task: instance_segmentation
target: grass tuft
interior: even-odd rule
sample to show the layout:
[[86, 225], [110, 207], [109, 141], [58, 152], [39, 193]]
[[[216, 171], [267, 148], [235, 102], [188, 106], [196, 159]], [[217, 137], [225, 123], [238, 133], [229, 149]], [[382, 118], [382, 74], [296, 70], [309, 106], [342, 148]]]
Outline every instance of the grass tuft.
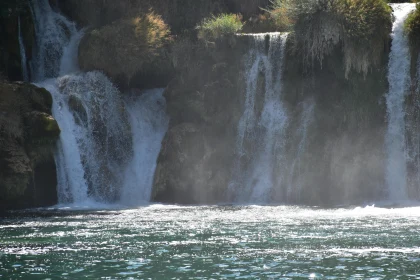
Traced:
[[219, 15], [204, 19], [201, 24], [199, 24], [196, 28], [198, 31], [198, 38], [205, 41], [213, 41], [228, 35], [231, 35], [241, 31], [244, 25], [242, 22], [242, 18], [240, 15], [230, 14], [221, 14]]

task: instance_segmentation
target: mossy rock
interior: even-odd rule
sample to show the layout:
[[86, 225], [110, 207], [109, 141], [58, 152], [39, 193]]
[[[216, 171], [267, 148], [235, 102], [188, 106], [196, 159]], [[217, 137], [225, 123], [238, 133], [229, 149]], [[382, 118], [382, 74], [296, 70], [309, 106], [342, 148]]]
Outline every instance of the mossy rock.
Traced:
[[294, 28], [294, 38], [296, 46], [303, 57], [303, 61], [308, 69], [312, 68], [317, 63], [322, 64], [326, 58], [339, 46], [343, 54], [342, 58], [344, 62], [345, 76], [347, 79], [352, 72], [361, 73], [365, 76], [371, 71], [380, 65], [390, 40], [390, 36], [392, 25], [392, 10], [384, 0], [344, 0], [336, 1], [322, 0], [318, 1], [306, 0], [293, 2], [290, 10], [295, 21]]
[[24, 118], [25, 118], [25, 123], [28, 128], [28, 132], [30, 136], [30, 140], [33, 142], [41, 141], [48, 141], [46, 140], [56, 141], [58, 138], [61, 132], [57, 122], [52, 116], [46, 113], [41, 112], [37, 111], [33, 111], [26, 114]]
[[29, 60], [32, 55], [32, 50], [35, 43], [35, 30], [31, 12], [28, 3], [30, 1], [15, 0], [17, 1], [7, 1], [3, 4], [4, 0], [0, 5], [0, 36], [2, 39], [0, 42], [0, 50], [2, 51], [2, 55], [0, 58], [0, 70], [9, 80], [14, 81], [23, 80], [20, 50], [18, 33], [18, 19], [20, 19], [21, 27], [21, 33], [25, 49], [26, 56]]
[[[87, 71], [98, 70], [103, 72], [121, 87], [126, 88], [132, 83], [136, 83], [134, 76], [148, 76], [151, 71], [156, 76], [154, 80], [158, 82], [166, 77], [173, 70], [168, 55], [168, 48], [170, 41], [169, 32], [169, 28], [159, 15], [152, 12], [145, 15], [117, 21], [98, 29], [93, 29], [86, 33], [79, 46], [79, 62], [81, 69]], [[150, 87], [156, 87], [163, 86], [159, 84], [155, 85], [151, 84]]]
[[[38, 174], [34, 172], [40, 164], [52, 169], [41, 175], [46, 178], [46, 182], [56, 182], [55, 167], [53, 153], [60, 131], [58, 124], [51, 115], [52, 95], [46, 90], [27, 83], [12, 83], [2, 82], [0, 86], [0, 204], [2, 208], [28, 207], [35, 206], [47, 206], [37, 204], [37, 200], [30, 185], [34, 181], [38, 180]], [[54, 193], [57, 185], [43, 185], [38, 187], [38, 193], [42, 190], [47, 190]]]
[[7, 143], [2, 143], [2, 146], [0, 150], [0, 201], [9, 199], [13, 199], [24, 194], [32, 174], [32, 169], [30, 164], [30, 160], [27, 154], [20, 144], [16, 141], [11, 140]]

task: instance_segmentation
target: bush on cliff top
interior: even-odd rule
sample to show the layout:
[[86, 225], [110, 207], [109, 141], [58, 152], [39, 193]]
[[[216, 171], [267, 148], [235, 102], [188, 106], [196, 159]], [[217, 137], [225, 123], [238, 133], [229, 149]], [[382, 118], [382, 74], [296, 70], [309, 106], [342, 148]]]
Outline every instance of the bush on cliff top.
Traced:
[[366, 75], [370, 67], [379, 65], [384, 50], [392, 27], [392, 22], [391, 9], [384, 0], [344, 0], [342, 4], [340, 12], [344, 17], [343, 29], [344, 60], [346, 69], [346, 77], [352, 69], [359, 73]]
[[120, 20], [90, 32], [82, 40], [79, 49], [79, 64], [83, 70], [100, 70], [104, 72], [114, 80], [123, 80], [126, 85], [130, 82], [131, 78], [138, 72], [144, 70], [159, 59], [163, 55], [165, 46], [170, 40], [170, 32], [169, 28], [159, 15], [152, 12], [147, 14], [129, 19]]
[[290, 15], [289, 12], [288, 6], [286, 1], [276, 1], [271, 3], [271, 5], [267, 8], [261, 8], [263, 13], [255, 15], [248, 20], [245, 24], [244, 28], [244, 32], [249, 33], [247, 32], [256, 33], [273, 32], [277, 31], [282, 32], [290, 31], [294, 24], [293, 19]]
[[279, 3], [287, 7], [290, 15], [296, 23], [294, 29], [297, 46], [303, 51], [305, 64], [312, 65], [316, 61], [322, 64], [324, 57], [330, 54], [340, 43], [344, 56], [345, 73], [347, 78], [351, 70], [366, 75], [370, 68], [379, 64], [388, 40], [392, 25], [392, 20], [391, 9], [384, 0], [277, 0], [274, 3]]
[[212, 41], [225, 36], [234, 34], [242, 30], [243, 24], [241, 20], [241, 16], [232, 14], [222, 14], [218, 16], [213, 16], [209, 18], [204, 19], [201, 24], [196, 27], [198, 31], [198, 38], [205, 41]]
[[409, 37], [411, 45], [413, 46], [418, 44], [420, 40], [420, 4], [416, 4], [416, 10], [409, 14], [408, 18], [406, 19], [404, 27]]

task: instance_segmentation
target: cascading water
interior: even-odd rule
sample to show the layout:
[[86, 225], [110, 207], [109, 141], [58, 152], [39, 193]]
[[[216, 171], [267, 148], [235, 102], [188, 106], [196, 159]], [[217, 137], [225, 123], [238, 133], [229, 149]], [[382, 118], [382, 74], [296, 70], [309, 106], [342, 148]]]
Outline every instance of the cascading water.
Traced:
[[58, 197], [60, 203], [68, 202], [72, 201], [80, 203], [86, 202], [88, 199], [88, 187], [85, 178], [85, 172], [83, 166], [79, 147], [76, 136], [78, 133], [78, 128], [74, 126], [75, 122], [73, 115], [67, 105], [66, 97], [59, 92], [58, 86], [56, 80], [51, 79], [44, 82], [41, 86], [44, 86], [52, 95], [54, 100], [52, 113], [59, 124], [61, 129], [60, 140], [57, 145], [57, 151], [55, 155], [57, 168], [58, 190]]
[[257, 34], [249, 36], [254, 44], [248, 56], [248, 71], [246, 75], [246, 96], [244, 113], [239, 122], [236, 149], [237, 161], [234, 168], [233, 179], [229, 187], [229, 192], [235, 202], [253, 202], [262, 203], [269, 202], [270, 192], [279, 185], [281, 180], [276, 172], [282, 162], [282, 152], [285, 137], [284, 133], [288, 123], [287, 113], [281, 101], [282, 81], [282, 70], [285, 46], [287, 34], [272, 33], [268, 34]]
[[64, 53], [65, 48], [69, 45], [71, 39], [77, 36], [78, 32], [75, 23], [70, 21], [60, 14], [53, 11], [50, 6], [48, 0], [33, 0], [31, 7], [35, 23], [36, 43], [36, 49], [35, 47], [31, 67], [32, 80], [37, 82], [42, 81], [48, 78], [54, 78], [59, 76], [60, 72], [61, 61]]
[[164, 89], [157, 89], [147, 91], [138, 98], [129, 98], [126, 103], [126, 107], [133, 134], [133, 145], [134, 155], [128, 167], [125, 172], [125, 179], [124, 188], [121, 197], [122, 203], [130, 205], [142, 202], [148, 202], [151, 198], [151, 192], [158, 154], [161, 148], [161, 144], [168, 127], [168, 118], [165, 112], [165, 100], [163, 96]]
[[167, 121], [165, 113], [165, 101], [162, 95], [163, 90], [147, 92], [139, 97], [132, 97], [129, 103], [124, 102], [119, 91], [104, 74], [97, 72], [79, 73], [77, 62], [77, 49], [84, 31], [78, 31], [73, 23], [51, 9], [47, 0], [32, 2], [32, 10], [36, 25], [37, 44], [31, 69], [33, 80], [50, 91], [53, 97], [53, 114], [62, 130], [55, 157], [57, 168], [59, 202], [82, 204], [93, 201], [106, 203], [120, 201], [125, 204], [134, 205], [150, 201], [153, 175], [162, 140], [167, 128]]
[[22, 75], [23, 81], [28, 82], [29, 80], [29, 76], [27, 66], [27, 59], [26, 52], [23, 40], [21, 28], [21, 21], [19, 16], [18, 18], [18, 36], [20, 52], [21, 61]]
[[314, 100], [310, 99], [303, 102], [302, 107], [302, 113], [301, 117], [300, 124], [297, 130], [299, 141], [296, 154], [290, 167], [290, 171], [288, 175], [287, 197], [287, 201], [290, 202], [294, 201], [299, 202], [302, 190], [302, 185], [300, 181], [302, 175], [300, 171], [302, 163], [302, 158], [304, 154], [307, 147], [308, 133], [308, 129], [311, 124], [313, 120], [314, 112], [315, 108], [315, 104]]
[[407, 184], [408, 185], [407, 192], [409, 197], [413, 199], [420, 199], [420, 99], [417, 97], [420, 93], [420, 56], [417, 61], [416, 69], [417, 73], [412, 82], [412, 91], [406, 105], [407, 109], [407, 123], [406, 127], [407, 139], [407, 173], [408, 177]]
[[[116, 88], [101, 72], [90, 72], [81, 74], [72, 74], [57, 78], [58, 88], [55, 93], [60, 95], [64, 105], [73, 114], [70, 130], [76, 140], [78, 149], [84, 170], [84, 178], [88, 187], [88, 196], [103, 202], [116, 201], [119, 195], [119, 190], [123, 185], [123, 171], [132, 154], [131, 131], [124, 105]], [[62, 136], [61, 142], [66, 145], [68, 140]]]
[[388, 156], [387, 162], [386, 179], [388, 190], [389, 199], [393, 201], [403, 201], [407, 199], [406, 186], [407, 188], [407, 159], [405, 127], [405, 121], [406, 113], [404, 107], [405, 98], [409, 92], [410, 80], [410, 56], [408, 40], [404, 32], [404, 23], [409, 13], [415, 9], [415, 4], [403, 3], [405, 4], [390, 4], [394, 11], [395, 20], [392, 30], [392, 46], [390, 55], [388, 79], [390, 88], [386, 98], [388, 117], [388, 129], [386, 137], [387, 156]]

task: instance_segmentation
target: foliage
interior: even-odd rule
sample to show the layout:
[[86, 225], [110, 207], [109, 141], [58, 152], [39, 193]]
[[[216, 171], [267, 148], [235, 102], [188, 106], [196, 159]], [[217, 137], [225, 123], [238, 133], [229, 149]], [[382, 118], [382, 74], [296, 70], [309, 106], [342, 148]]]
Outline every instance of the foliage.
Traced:
[[316, 62], [322, 63], [325, 57], [331, 53], [337, 46], [341, 47], [344, 54], [345, 74], [347, 78], [351, 70], [366, 75], [371, 67], [379, 64], [383, 52], [386, 47], [392, 25], [391, 9], [385, 0], [274, 0], [272, 9], [281, 8], [285, 9], [292, 22], [295, 22], [294, 28], [296, 41], [296, 46], [302, 50], [304, 54], [304, 60], [306, 65], [312, 65]]
[[100, 27], [124, 18], [129, 18], [145, 14], [151, 9], [161, 16], [170, 27], [173, 34], [181, 34], [186, 30], [193, 30], [196, 26], [204, 18], [216, 14], [227, 12], [226, 4], [226, 0], [136, 0], [68, 0], [64, 1], [60, 1], [60, 7], [65, 14], [80, 24], [86, 26]]
[[244, 28], [244, 32], [249, 33], [247, 32], [255, 33], [276, 32], [274, 31], [283, 32], [290, 31], [293, 26], [293, 19], [289, 15], [289, 10], [285, 6], [281, 5], [275, 5], [272, 1], [272, 5], [267, 9], [262, 8], [263, 13], [261, 13], [250, 18], [245, 24]]
[[340, 13], [345, 20], [342, 24], [343, 28], [343, 39], [346, 73], [346, 77], [352, 69], [358, 72], [366, 75], [372, 65], [378, 65], [381, 60], [381, 56], [387, 42], [392, 25], [391, 10], [385, 1], [381, 0], [345, 0], [340, 7]]
[[163, 49], [170, 40], [170, 29], [160, 16], [151, 11], [147, 15], [121, 20], [92, 31], [83, 38], [79, 48], [79, 62], [83, 70], [101, 70], [114, 79], [119, 76], [124, 76], [126, 83], [129, 83], [134, 74], [153, 62], [158, 58], [163, 55]]
[[225, 36], [234, 34], [242, 30], [243, 26], [242, 19], [240, 15], [230, 14], [222, 14], [218, 16], [213, 16], [209, 18], [204, 19], [201, 24], [196, 27], [198, 31], [198, 38], [205, 41], [211, 41]]
[[419, 42], [420, 40], [420, 4], [416, 4], [416, 10], [409, 14], [404, 26], [407, 33], [410, 39], [411, 44], [413, 45]]
[[287, 6], [279, 6], [281, 7], [276, 7], [270, 11], [270, 14], [275, 26], [280, 30], [278, 31], [288, 30], [292, 27], [294, 22], [293, 20], [288, 13], [288, 11]]

